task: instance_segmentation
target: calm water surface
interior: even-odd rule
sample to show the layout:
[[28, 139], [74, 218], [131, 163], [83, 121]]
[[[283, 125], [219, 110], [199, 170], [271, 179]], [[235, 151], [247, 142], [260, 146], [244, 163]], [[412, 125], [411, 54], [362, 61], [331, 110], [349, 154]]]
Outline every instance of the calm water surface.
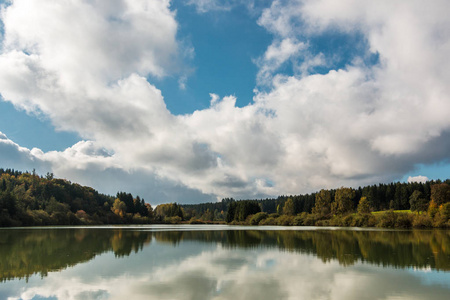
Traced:
[[337, 300], [368, 299], [450, 299], [450, 230], [416, 231], [394, 231], [293, 227], [238, 227], [197, 225], [199, 226], [158, 226], [62, 228], [0, 229], [0, 299], [65, 299], [191, 299], [195, 300], [208, 299], [333, 299]]

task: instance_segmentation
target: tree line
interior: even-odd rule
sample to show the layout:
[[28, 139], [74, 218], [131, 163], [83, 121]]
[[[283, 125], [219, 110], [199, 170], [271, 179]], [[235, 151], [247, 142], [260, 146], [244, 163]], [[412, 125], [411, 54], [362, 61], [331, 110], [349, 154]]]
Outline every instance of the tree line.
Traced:
[[118, 192], [116, 196], [104, 195], [92, 188], [73, 183], [67, 180], [54, 178], [53, 174], [49, 173], [45, 176], [40, 176], [33, 172], [22, 172], [12, 169], [0, 169], [0, 226], [78, 225], [176, 223], [187, 222], [192, 224], [203, 223], [218, 223], [260, 225], [372, 226], [408, 228], [413, 227], [450, 227], [450, 180], [440, 181], [430, 181], [423, 183], [396, 183], [372, 185], [355, 189], [346, 187], [331, 189], [303, 195], [280, 196], [276, 198], [241, 200], [237, 201], [232, 198], [225, 198], [218, 202], [184, 205], [176, 203], [159, 204], [155, 209], [143, 199], [126, 192]]
[[[281, 196], [271, 199], [235, 200], [231, 198], [226, 198], [217, 203], [207, 203], [183, 206], [191, 218], [197, 222], [225, 222], [231, 224], [264, 225], [276, 225], [363, 226], [370, 226], [408, 228], [413, 227], [450, 227], [450, 179], [445, 181], [436, 181], [382, 184], [360, 187], [356, 189], [345, 187], [327, 190], [323, 189], [316, 193], [292, 196]], [[220, 209], [223, 214], [216, 214]]]
[[151, 205], [139, 197], [125, 192], [119, 192], [114, 196], [102, 194], [90, 187], [78, 185], [67, 180], [54, 178], [52, 173], [42, 176], [37, 175], [35, 171], [31, 172], [23, 172], [12, 169], [6, 169], [0, 168], [0, 227], [19, 226], [66, 225], [134, 224], [146, 224], [162, 222], [173, 222], [172, 217], [179, 216], [181, 222], [183, 215], [178, 204], [172, 203], [159, 206], [154, 210]]

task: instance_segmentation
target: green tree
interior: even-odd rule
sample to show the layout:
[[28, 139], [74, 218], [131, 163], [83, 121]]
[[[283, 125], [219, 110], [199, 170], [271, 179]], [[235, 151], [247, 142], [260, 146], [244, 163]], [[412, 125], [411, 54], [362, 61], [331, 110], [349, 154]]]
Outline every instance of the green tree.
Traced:
[[445, 219], [445, 220], [449, 220], [450, 218], [450, 202], [448, 202], [442, 206], [441, 213]]
[[226, 218], [226, 222], [228, 223], [232, 222], [235, 218], [236, 211], [237, 205], [235, 201], [234, 200], [229, 202], [227, 212]]
[[431, 185], [431, 200], [432, 200], [439, 206], [448, 202], [450, 202], [450, 185], [449, 185], [445, 183], [441, 183], [437, 184]]
[[0, 212], [1, 214], [4, 210], [5, 211], [11, 216], [15, 215], [17, 210], [17, 200], [15, 196], [10, 192], [8, 191], [4, 191], [6, 192], [0, 193]]
[[52, 214], [57, 212], [60, 213], [67, 214], [68, 211], [69, 213], [69, 205], [64, 203], [61, 203], [57, 201], [56, 200], [52, 195], [50, 201], [46, 207], [46, 209], [47, 213], [51, 215]]
[[397, 183], [395, 186], [394, 203], [394, 209], [408, 209], [408, 193], [407, 189], [406, 184]]
[[338, 214], [345, 214], [352, 211], [353, 209], [353, 201], [352, 201], [355, 195], [355, 191], [350, 188], [342, 187], [338, 189], [337, 189], [335, 194], [336, 212]]
[[423, 195], [422, 191], [416, 190], [411, 194], [410, 198], [410, 209], [413, 211], [426, 211], [428, 208], [428, 202]]
[[116, 197], [126, 205], [126, 212], [128, 213], [132, 213], [132, 214], [136, 213], [135, 209], [135, 205], [134, 200], [132, 194], [123, 192], [118, 192]]
[[283, 214], [291, 216], [295, 215], [295, 208], [294, 203], [292, 199], [293, 198], [288, 198], [283, 207]]
[[361, 197], [361, 198], [358, 205], [357, 210], [358, 214], [362, 215], [365, 214], [370, 214], [370, 207], [369, 200], [365, 197]]
[[318, 215], [321, 217], [325, 216], [330, 214], [331, 210], [331, 204], [332, 200], [331, 197], [331, 193], [327, 190], [323, 189], [315, 195], [315, 205], [312, 211], [313, 213]]
[[245, 221], [248, 216], [251, 215], [255, 214], [261, 211], [260, 207], [257, 201], [251, 201], [246, 200], [242, 201], [238, 201], [237, 203], [235, 216], [235, 220], [238, 221]]
[[183, 211], [181, 207], [181, 206], [176, 203], [169, 203], [167, 204], [161, 204], [157, 206], [155, 210], [155, 214], [158, 218], [162, 220], [165, 218], [178, 217], [182, 220], [184, 217]]
[[151, 205], [152, 204], [146, 203], [145, 202], [145, 206], [147, 210], [147, 216], [151, 221], [154, 217], [154, 211]]
[[214, 217], [213, 213], [209, 210], [209, 207], [203, 215], [202, 215], [201, 219], [204, 221], [213, 221]]

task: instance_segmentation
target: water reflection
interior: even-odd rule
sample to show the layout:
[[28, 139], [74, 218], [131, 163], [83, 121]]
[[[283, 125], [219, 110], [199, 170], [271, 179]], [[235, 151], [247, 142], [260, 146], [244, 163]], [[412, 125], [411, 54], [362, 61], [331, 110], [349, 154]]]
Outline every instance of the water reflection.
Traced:
[[391, 298], [406, 299], [449, 299], [450, 292], [450, 231], [377, 231], [321, 230], [284, 231], [246, 230], [201, 231], [155, 230], [144, 227], [138, 229], [126, 228], [80, 229], [54, 229], [0, 230], [0, 299], [83, 299], [122, 299], [129, 297], [136, 299], [385, 299]]
[[99, 254], [108, 251], [113, 251], [117, 257], [125, 256], [143, 249], [144, 245], [150, 243], [151, 235], [147, 232], [116, 230], [84, 229], [35, 229], [13, 230], [0, 230], [0, 281], [16, 278], [27, 278], [33, 274], [40, 274], [41, 277], [46, 276], [48, 272], [61, 270], [92, 259]]

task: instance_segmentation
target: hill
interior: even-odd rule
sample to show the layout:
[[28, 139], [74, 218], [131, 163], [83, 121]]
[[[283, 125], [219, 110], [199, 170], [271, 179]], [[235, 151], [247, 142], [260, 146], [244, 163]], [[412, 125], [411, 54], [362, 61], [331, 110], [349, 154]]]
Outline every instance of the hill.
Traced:
[[48, 173], [44, 178], [33, 173], [17, 171], [13, 169], [0, 169], [0, 226], [30, 226], [53, 225], [89, 225], [143, 223], [150, 223], [154, 222], [152, 206], [138, 196], [134, 199], [131, 194], [122, 192], [117, 193], [116, 197], [102, 194], [90, 187], [83, 186], [66, 180], [53, 178], [53, 174]]

